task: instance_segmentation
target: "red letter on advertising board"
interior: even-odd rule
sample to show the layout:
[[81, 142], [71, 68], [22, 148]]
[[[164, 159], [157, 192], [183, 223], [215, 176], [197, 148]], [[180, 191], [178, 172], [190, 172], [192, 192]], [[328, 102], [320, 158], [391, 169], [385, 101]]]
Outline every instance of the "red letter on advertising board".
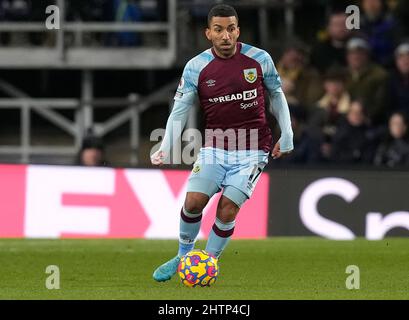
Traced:
[[0, 165], [0, 237], [24, 237], [24, 223], [25, 201], [26, 175], [26, 165]]

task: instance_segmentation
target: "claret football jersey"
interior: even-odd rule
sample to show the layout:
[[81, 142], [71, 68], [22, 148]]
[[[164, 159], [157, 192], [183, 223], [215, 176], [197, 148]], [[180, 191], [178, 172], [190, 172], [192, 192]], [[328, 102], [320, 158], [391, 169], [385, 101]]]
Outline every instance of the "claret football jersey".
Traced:
[[[267, 122], [265, 110], [266, 104], [264, 95], [266, 90], [272, 93], [281, 88], [281, 81], [270, 55], [264, 50], [242, 43], [238, 43], [236, 52], [231, 58], [225, 59], [217, 56], [213, 48], [206, 50], [189, 61], [185, 67], [178, 87], [175, 96], [176, 101], [192, 104], [192, 98], [197, 97], [204, 112], [206, 134], [204, 146], [215, 146], [217, 138], [214, 131], [229, 138], [232, 131], [237, 139], [233, 149], [253, 149], [254, 144], [258, 150], [270, 151], [272, 147], [272, 134]], [[224, 149], [230, 150], [231, 146], [225, 138], [223, 145]]]

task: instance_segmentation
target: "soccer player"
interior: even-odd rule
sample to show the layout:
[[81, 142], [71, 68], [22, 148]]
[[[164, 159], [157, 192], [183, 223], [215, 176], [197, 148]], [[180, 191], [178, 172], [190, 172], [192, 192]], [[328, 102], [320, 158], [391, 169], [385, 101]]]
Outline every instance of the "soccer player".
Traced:
[[[162, 165], [169, 154], [176, 134], [172, 130], [174, 123], [186, 124], [188, 113], [197, 97], [204, 111], [206, 122], [206, 132], [234, 132], [238, 138], [233, 147], [217, 134], [206, 140], [199, 153], [188, 181], [186, 198], [181, 211], [179, 243], [179, 250], [176, 256], [156, 269], [152, 277], [157, 281], [167, 281], [176, 273], [180, 258], [193, 249], [201, 224], [202, 212], [211, 197], [218, 192], [223, 190], [217, 209], [215, 222], [210, 232], [205, 250], [218, 259], [226, 246], [234, 231], [236, 217], [241, 206], [251, 195], [270, 154], [276, 159], [293, 150], [293, 135], [287, 101], [281, 88], [281, 82], [271, 57], [266, 51], [237, 41], [240, 33], [238, 25], [238, 15], [233, 7], [221, 4], [212, 8], [208, 15], [208, 26], [205, 33], [208, 40], [212, 42], [212, 47], [193, 58], [186, 64], [174, 98], [174, 105], [167, 122], [165, 135], [158, 151], [151, 156], [152, 165]], [[273, 148], [272, 134], [266, 119], [264, 94], [266, 89], [271, 101], [272, 111], [281, 129], [281, 137]]]

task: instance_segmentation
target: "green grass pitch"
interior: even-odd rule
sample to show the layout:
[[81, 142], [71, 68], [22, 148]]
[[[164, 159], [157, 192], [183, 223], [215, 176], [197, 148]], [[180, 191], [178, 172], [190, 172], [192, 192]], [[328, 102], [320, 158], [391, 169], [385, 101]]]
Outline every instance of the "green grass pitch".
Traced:
[[[156, 283], [151, 276], [155, 267], [174, 255], [178, 241], [150, 240], [26, 240], [5, 239], [0, 240], [0, 299], [259, 299], [409, 299], [409, 259], [408, 255], [409, 239], [397, 238], [390, 238], [380, 241], [369, 241], [362, 239], [351, 241], [332, 241], [315, 238], [272, 238], [265, 240], [232, 240], [219, 262], [220, 274], [214, 286], [207, 288], [187, 288], [181, 284], [177, 275], [170, 281], [163, 283]], [[48, 265], [58, 265], [60, 272], [60, 290], [48, 290], [45, 286], [46, 279], [49, 275], [44, 272]], [[350, 275], [345, 272], [348, 265], [357, 265], [360, 270], [360, 290], [348, 290], [345, 285], [346, 278]], [[201, 240], [196, 247], [204, 249], [205, 243]]]

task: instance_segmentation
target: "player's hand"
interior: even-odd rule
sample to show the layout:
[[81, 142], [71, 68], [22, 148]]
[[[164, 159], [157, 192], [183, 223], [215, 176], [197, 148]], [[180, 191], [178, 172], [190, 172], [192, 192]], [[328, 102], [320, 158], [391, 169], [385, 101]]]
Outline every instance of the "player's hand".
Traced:
[[277, 142], [274, 147], [271, 153], [271, 155], [273, 158], [274, 159], [279, 159], [280, 157], [285, 156], [291, 153], [292, 149], [291, 151], [281, 152], [280, 148], [280, 144], [281, 143]]
[[153, 165], [160, 166], [164, 164], [165, 154], [163, 151], [159, 150], [157, 151], [151, 155], [151, 162]]

